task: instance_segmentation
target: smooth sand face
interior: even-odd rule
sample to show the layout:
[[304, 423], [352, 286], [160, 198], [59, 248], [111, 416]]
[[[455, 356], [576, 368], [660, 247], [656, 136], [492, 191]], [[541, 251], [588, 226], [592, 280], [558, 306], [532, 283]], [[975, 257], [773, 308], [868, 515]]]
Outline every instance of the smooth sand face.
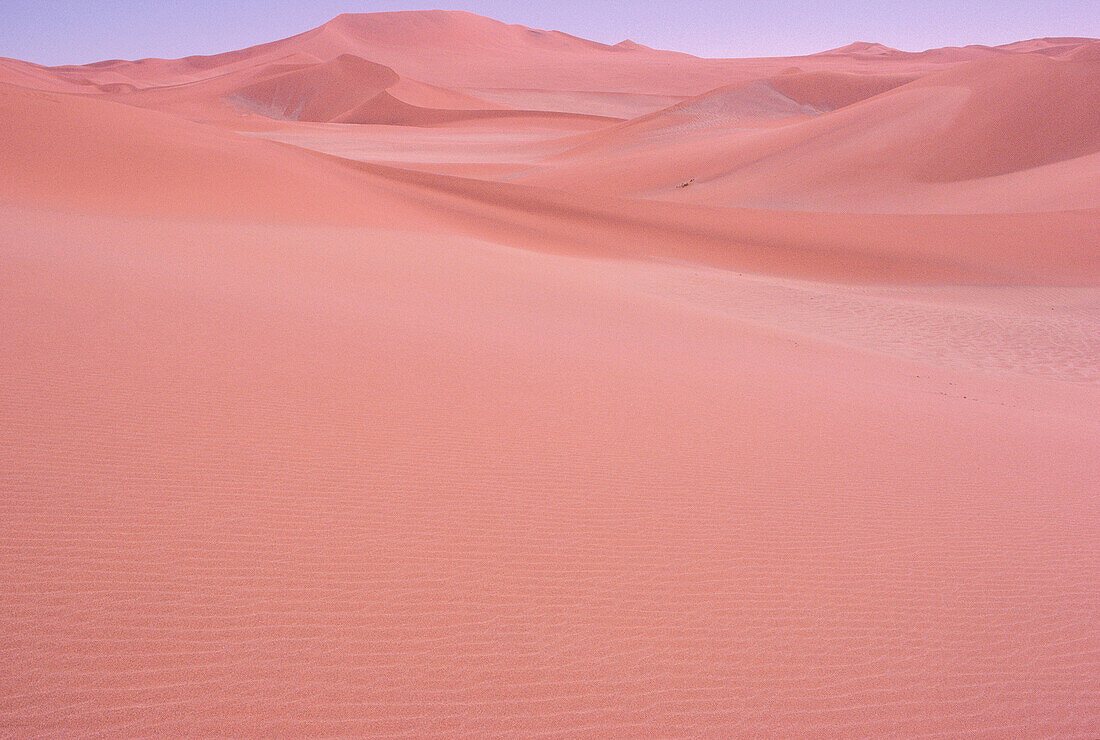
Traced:
[[217, 57], [45, 69], [10, 60], [0, 62], [0, 304], [6, 318], [0, 358], [0, 590], [0, 730], [16, 736], [313, 736], [1094, 736], [1100, 733], [1100, 572], [1100, 305], [1097, 44], [1071, 39], [904, 55], [866, 44], [795, 60], [705, 60], [518, 29], [461, 13], [347, 16], [293, 39]]

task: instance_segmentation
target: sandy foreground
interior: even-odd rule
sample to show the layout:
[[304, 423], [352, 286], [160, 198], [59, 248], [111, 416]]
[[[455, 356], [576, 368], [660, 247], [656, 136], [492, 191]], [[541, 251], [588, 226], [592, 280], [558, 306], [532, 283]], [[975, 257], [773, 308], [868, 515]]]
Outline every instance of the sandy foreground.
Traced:
[[908, 54], [866, 44], [794, 59], [705, 60], [627, 43], [609, 46], [458, 13], [347, 15], [299, 36], [227, 55], [51, 68], [0, 59], [0, 592], [0, 734], [7, 736], [321, 736], [1098, 737], [1100, 730], [1100, 41], [1055, 39]]

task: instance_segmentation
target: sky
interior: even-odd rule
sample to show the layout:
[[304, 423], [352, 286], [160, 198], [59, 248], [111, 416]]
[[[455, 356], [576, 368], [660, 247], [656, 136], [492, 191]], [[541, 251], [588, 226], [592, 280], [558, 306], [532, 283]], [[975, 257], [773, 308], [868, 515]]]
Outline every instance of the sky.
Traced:
[[793, 0], [789, 2], [739, 0], [451, 0], [444, 5], [436, 0], [407, 1], [339, 0], [0, 0], [0, 55], [46, 64], [83, 63], [111, 58], [176, 57], [233, 50], [293, 35], [317, 26], [340, 13], [441, 8], [467, 10], [511, 23], [565, 32], [609, 44], [629, 38], [650, 46], [707, 56], [740, 57], [812, 53], [858, 41], [871, 41], [910, 51], [972, 43], [997, 44], [1043, 36], [1100, 36], [1100, 0], [911, 0]]

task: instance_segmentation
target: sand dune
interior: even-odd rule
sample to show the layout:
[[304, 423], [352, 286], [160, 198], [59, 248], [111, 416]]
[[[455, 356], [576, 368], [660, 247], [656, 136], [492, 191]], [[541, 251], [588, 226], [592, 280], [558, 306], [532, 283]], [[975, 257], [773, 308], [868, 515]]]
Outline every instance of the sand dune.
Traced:
[[769, 79], [768, 84], [782, 94], [803, 105], [809, 105], [822, 111], [830, 111], [849, 106], [866, 99], [886, 92], [916, 79], [920, 75], [908, 74], [854, 74], [838, 72], [803, 72], [795, 68]]
[[917, 79], [919, 75], [879, 75], [824, 72], [804, 73], [795, 67], [773, 77], [725, 86], [678, 102], [663, 109], [639, 116], [623, 123], [577, 139], [569, 150], [569, 155], [599, 151], [605, 156], [608, 149], [644, 146], [649, 147], [663, 140], [685, 149], [688, 137], [712, 139], [723, 129], [790, 123], [850, 105]]
[[304, 121], [325, 122], [335, 121], [373, 98], [397, 82], [401, 78], [391, 69], [351, 55], [342, 55], [331, 61], [276, 75], [236, 91], [234, 98], [247, 106], [255, 108], [273, 117]]
[[[402, 78], [391, 69], [351, 55], [341, 55], [334, 60], [274, 75], [229, 93], [230, 102], [270, 117], [296, 121], [423, 126], [467, 120], [524, 117], [542, 118], [585, 117], [581, 113], [510, 110], [472, 97]], [[406, 97], [421, 103], [411, 103]]]
[[0, 86], [0, 109], [9, 125], [4, 132], [4, 146], [0, 156], [0, 195], [5, 201], [66, 211], [123, 213], [169, 217], [257, 218], [278, 221], [317, 220], [368, 220], [396, 204], [379, 189], [370, 189], [362, 175], [310, 155], [154, 112], [98, 100]]
[[802, 58], [706, 60], [625, 42], [611, 46], [456, 12], [349, 15], [291, 38], [215, 56], [48, 67], [0, 59], [0, 491], [0, 736], [761, 737], [1093, 737], [1099, 734], [1100, 499], [1100, 41], [1071, 38], [905, 52], [866, 42]]
[[935, 160], [918, 163], [917, 174], [920, 178], [937, 181], [971, 179], [996, 175], [1048, 164], [1100, 151], [1100, 61], [1053, 61], [1041, 56], [1021, 56], [995, 63], [985, 62], [939, 74], [915, 85], [957, 86], [968, 90], [970, 94], [950, 126], [943, 129], [929, 144], [940, 154]]
[[796, 65], [805, 72], [830, 71], [845, 73], [911, 74], [940, 70], [962, 62], [1032, 53], [1066, 56], [1096, 41], [1092, 39], [1039, 40], [1001, 47], [948, 48], [917, 53], [900, 52], [868, 43], [808, 56], [759, 59], [705, 59], [630, 43], [606, 45], [560, 33], [507, 24], [461, 11], [419, 11], [341, 15], [324, 25], [289, 38], [223, 54], [176, 59], [111, 60], [90, 65], [44, 68], [53, 82], [88, 87], [110, 83], [126, 83], [142, 88], [197, 81], [264, 65], [329, 62], [346, 53], [391, 68], [401, 76], [448, 89], [482, 89], [692, 96], [726, 85], [776, 75]]
[[[574, 183], [605, 192], [654, 195], [699, 203], [802, 210], [906, 212], [979, 212], [983, 209], [1005, 212], [1099, 207], [1097, 173], [1091, 156], [1100, 150], [1100, 67], [1095, 62], [1054, 61], [1041, 56], [1014, 56], [998, 61], [977, 62], [915, 80], [843, 108], [784, 126], [748, 131], [733, 117], [717, 120], [697, 119], [709, 132], [651, 139], [644, 149], [624, 147], [625, 129], [599, 134], [599, 147], [583, 146], [561, 157], [561, 166], [524, 176], [526, 182], [565, 188]], [[1046, 168], [1029, 176], [1004, 177], [1035, 168]], [[663, 118], [653, 113], [646, 125]], [[691, 188], [677, 187], [691, 179]]]

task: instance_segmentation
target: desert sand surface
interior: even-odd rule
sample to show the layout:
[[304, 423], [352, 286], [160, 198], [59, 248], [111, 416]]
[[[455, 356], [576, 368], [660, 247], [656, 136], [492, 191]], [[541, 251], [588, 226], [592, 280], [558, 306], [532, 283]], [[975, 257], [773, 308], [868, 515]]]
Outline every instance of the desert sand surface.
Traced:
[[0, 58], [0, 592], [0, 736], [755, 737], [1097, 737], [1100, 726], [1100, 40], [1068, 38], [904, 52], [869, 42], [790, 59], [705, 59], [624, 42], [613, 46], [455, 11], [346, 15], [292, 38], [215, 56], [48, 67]]

